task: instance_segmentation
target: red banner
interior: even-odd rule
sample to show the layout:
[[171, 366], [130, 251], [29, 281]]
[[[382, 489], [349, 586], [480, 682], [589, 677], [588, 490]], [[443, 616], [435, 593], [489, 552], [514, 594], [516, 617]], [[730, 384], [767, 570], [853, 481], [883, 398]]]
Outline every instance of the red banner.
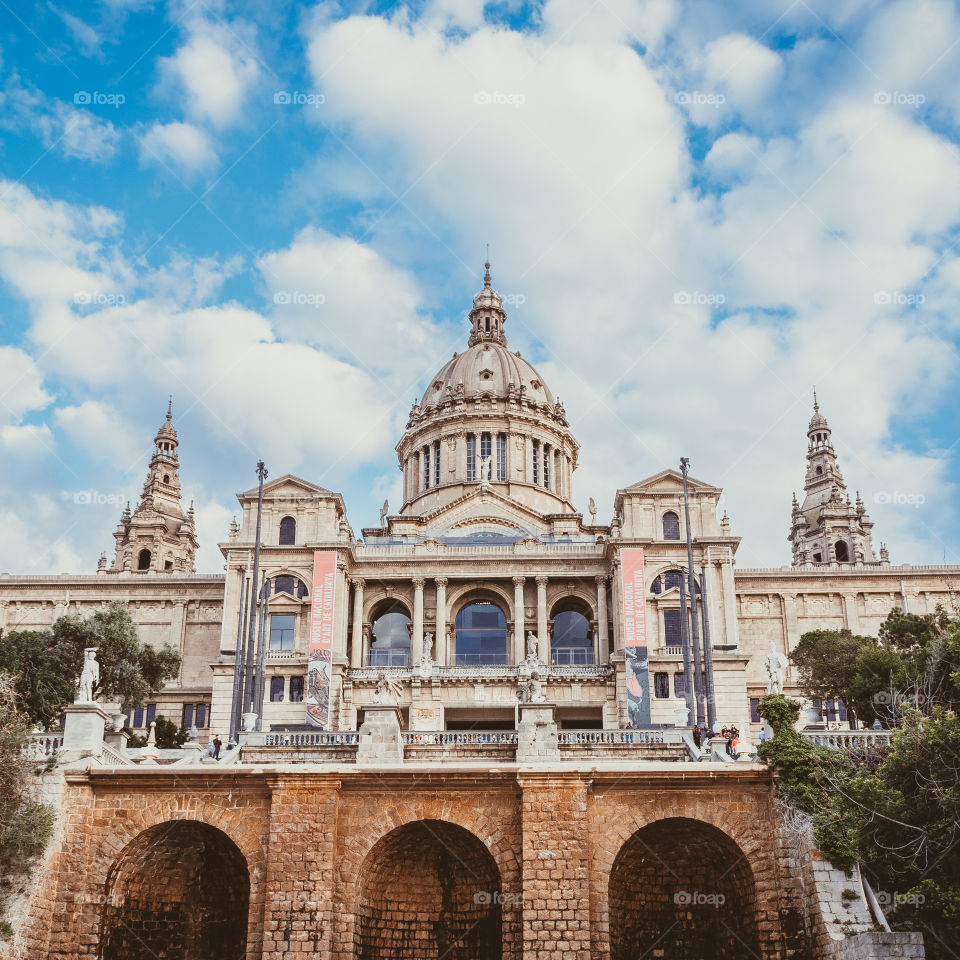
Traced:
[[306, 701], [306, 723], [325, 728], [329, 718], [329, 708], [331, 688], [336, 558], [336, 551], [315, 551], [312, 587]]
[[646, 621], [646, 594], [644, 572], [644, 552], [642, 548], [622, 548], [621, 553], [622, 591], [627, 709], [630, 727], [637, 728], [651, 724], [649, 668]]

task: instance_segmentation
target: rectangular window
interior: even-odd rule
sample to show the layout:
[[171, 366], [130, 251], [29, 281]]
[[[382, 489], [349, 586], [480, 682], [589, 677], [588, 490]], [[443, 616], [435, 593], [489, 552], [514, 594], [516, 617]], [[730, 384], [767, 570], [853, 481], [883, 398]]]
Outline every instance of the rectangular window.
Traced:
[[551, 460], [549, 447], [544, 444], [543, 455], [543, 485], [546, 489], [550, 489], [550, 460]]
[[275, 614], [270, 616], [270, 630], [269, 649], [274, 650], [294, 650], [295, 615], [291, 614]]
[[193, 726], [194, 720], [194, 708], [192, 704], [184, 704], [182, 711], [182, 727], [188, 730]]
[[507, 439], [505, 434], [498, 434], [497, 439], [497, 480], [500, 482], [506, 482], [507, 478]]
[[466, 480], [471, 481], [476, 480], [476, 444], [475, 435], [471, 434], [466, 437]]
[[490, 457], [492, 453], [491, 435], [488, 433], [483, 433], [481, 436], [481, 460]]
[[682, 646], [681, 621], [681, 611], [678, 609], [664, 610], [664, 642], [665, 646]]
[[750, 698], [750, 718], [752, 723], [760, 723], [762, 719], [759, 714], [758, 710], [760, 702], [760, 698]]
[[290, 702], [302, 702], [304, 698], [304, 677], [291, 677], [290, 682]]
[[195, 714], [195, 723], [198, 728], [203, 730], [207, 725], [207, 706], [204, 702], [196, 705]]
[[655, 697], [660, 699], [669, 698], [670, 694], [669, 685], [669, 675], [664, 672], [658, 672], [654, 674], [654, 693]]
[[145, 726], [149, 727], [150, 724], [155, 721], [157, 704], [147, 704], [146, 711]]
[[847, 709], [845, 703], [842, 698], [838, 698], [837, 700], [839, 719], [842, 722], [847, 722], [848, 718]]
[[532, 443], [532, 454], [533, 472], [532, 481], [534, 485], [539, 485], [540, 444], [535, 439]]
[[429, 489], [430, 485], [430, 452], [429, 447], [424, 447], [422, 461], [423, 469], [423, 486], [424, 490]]
[[679, 672], [674, 674], [674, 695], [679, 698], [685, 697], [686, 692], [685, 673]]
[[441, 482], [441, 451], [440, 442], [436, 441], [434, 444], [434, 486], [438, 486]]
[[144, 708], [140, 707], [135, 709], [134, 711], [131, 725], [132, 729], [141, 729], [144, 725]]
[[554, 453], [554, 474], [555, 489], [560, 490], [561, 466], [561, 457], [560, 452], [555, 450]]
[[275, 676], [270, 678], [270, 702], [282, 702], [284, 698], [284, 691], [285, 679], [281, 676]]

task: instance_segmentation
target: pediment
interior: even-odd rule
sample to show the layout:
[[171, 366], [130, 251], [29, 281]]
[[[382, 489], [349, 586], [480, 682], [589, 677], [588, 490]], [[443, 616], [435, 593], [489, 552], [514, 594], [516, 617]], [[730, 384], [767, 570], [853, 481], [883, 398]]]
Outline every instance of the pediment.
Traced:
[[[619, 492], [623, 494], [672, 494], [683, 491], [683, 478], [680, 472], [672, 469], [668, 469], [632, 484]], [[687, 481], [688, 489], [691, 493], [713, 493], [719, 496], [722, 492], [721, 488], [713, 486], [688, 475]]]
[[468, 534], [471, 529], [484, 532], [501, 528], [503, 532], [517, 532], [521, 534], [530, 531], [534, 532], [546, 529], [547, 525], [542, 515], [521, 503], [502, 496], [492, 490], [482, 491], [476, 489], [468, 496], [445, 506], [424, 518], [428, 529], [445, 530], [456, 529], [458, 533]]
[[[268, 480], [264, 485], [264, 499], [283, 499], [290, 496], [301, 496], [308, 495], [318, 497], [329, 496], [334, 497], [339, 496], [331, 491], [291, 474], [287, 474], [273, 480]], [[238, 495], [238, 499], [256, 498], [258, 494], [258, 487], [254, 487]]]

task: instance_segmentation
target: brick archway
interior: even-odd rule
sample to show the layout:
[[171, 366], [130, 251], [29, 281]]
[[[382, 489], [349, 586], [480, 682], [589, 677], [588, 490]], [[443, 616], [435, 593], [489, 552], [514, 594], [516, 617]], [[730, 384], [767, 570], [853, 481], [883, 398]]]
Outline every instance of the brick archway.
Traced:
[[757, 933], [757, 899], [752, 867], [742, 849], [725, 832], [709, 824], [682, 816], [654, 821], [634, 832], [619, 850], [610, 871], [608, 894], [611, 960], [627, 960], [653, 952], [667, 960], [685, 960], [693, 956], [709, 956], [718, 960], [736, 960], [744, 956], [759, 956]]
[[246, 953], [250, 887], [250, 876], [245, 856], [225, 833], [200, 821], [183, 819], [159, 823], [141, 832], [125, 846], [109, 871], [97, 956], [101, 960], [232, 960]]
[[394, 829], [379, 840], [368, 853], [360, 867], [356, 913], [357, 931], [356, 960], [427, 960], [446, 957], [450, 960], [500, 960], [503, 950], [502, 889], [500, 871], [484, 843], [470, 831], [443, 820], [418, 820]]

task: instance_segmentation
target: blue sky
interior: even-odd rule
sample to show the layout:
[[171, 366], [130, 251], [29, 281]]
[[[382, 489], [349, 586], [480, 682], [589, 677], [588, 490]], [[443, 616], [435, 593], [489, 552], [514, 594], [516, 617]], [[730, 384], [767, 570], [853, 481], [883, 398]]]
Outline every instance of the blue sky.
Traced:
[[723, 487], [743, 566], [787, 564], [791, 492], [801, 489], [812, 383], [817, 385], [851, 493], [859, 488], [895, 563], [959, 562], [957, 366], [960, 194], [960, 20], [952, 2], [683, 2], [679, 0], [483, 4], [474, 0], [430, 0], [415, 5], [110, 2], [10, 5], [0, 17], [0, 572], [90, 571], [111, 541], [122, 503], [138, 496], [154, 434], [172, 392], [185, 491], [197, 504], [204, 571], [220, 569], [217, 546], [261, 455], [274, 477], [289, 471], [344, 493], [353, 529], [374, 523], [384, 497], [399, 507], [400, 478], [393, 449], [414, 396], [466, 338], [465, 314], [481, 281], [485, 244], [490, 243], [495, 287], [508, 298], [507, 336], [563, 400], [582, 451], [573, 489], [581, 510], [592, 495], [608, 521], [615, 490], [690, 456], [694, 475]]

